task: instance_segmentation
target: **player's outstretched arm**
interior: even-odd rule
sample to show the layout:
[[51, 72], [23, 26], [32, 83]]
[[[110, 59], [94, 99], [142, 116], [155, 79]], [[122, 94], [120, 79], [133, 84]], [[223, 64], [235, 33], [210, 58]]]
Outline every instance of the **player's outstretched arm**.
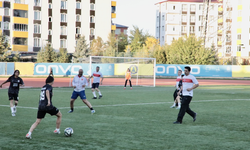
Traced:
[[2, 88], [2, 85], [7, 84], [5, 83], [10, 82], [9, 79], [7, 80], [0, 85], [0, 88]]

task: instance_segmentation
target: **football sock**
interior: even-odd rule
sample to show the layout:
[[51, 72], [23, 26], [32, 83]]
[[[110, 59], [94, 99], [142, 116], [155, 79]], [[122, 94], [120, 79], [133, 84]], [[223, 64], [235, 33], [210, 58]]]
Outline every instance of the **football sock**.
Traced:
[[99, 95], [102, 95], [99, 89], [99, 93], [98, 91]]
[[14, 106], [10, 108], [12, 113], [14, 112]]
[[56, 128], [56, 131], [59, 131], [60, 129], [61, 128]]
[[28, 134], [31, 135], [32, 134], [29, 130]]
[[181, 103], [178, 103], [179, 108], [181, 105]]
[[75, 108], [71, 108], [72, 112], [74, 109]]
[[94, 92], [92, 92], [94, 96], [95, 97], [96, 97], [96, 93]]
[[90, 110], [94, 110], [91, 106]]

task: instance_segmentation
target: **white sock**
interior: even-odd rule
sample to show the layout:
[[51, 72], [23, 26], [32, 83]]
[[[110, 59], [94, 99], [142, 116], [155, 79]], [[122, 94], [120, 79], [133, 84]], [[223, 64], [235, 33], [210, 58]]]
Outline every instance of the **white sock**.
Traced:
[[92, 92], [94, 96], [95, 97], [96, 97], [96, 93], [94, 92]]
[[33, 133], [29, 132], [27, 133], [30, 135]]
[[56, 128], [57, 131], [60, 131], [60, 128]]
[[178, 103], [178, 106], [181, 107], [181, 103]]
[[102, 95], [99, 89], [99, 93], [98, 91], [99, 95]]
[[177, 104], [175, 103], [172, 105], [175, 106]]
[[12, 113], [14, 113], [14, 107], [12, 107], [10, 108]]

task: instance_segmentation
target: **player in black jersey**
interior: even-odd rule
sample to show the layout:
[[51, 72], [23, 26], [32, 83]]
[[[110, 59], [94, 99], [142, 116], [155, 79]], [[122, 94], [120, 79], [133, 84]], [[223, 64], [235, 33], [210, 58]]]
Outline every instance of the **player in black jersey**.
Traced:
[[178, 84], [178, 87], [175, 93], [176, 95], [175, 94], [175, 99], [174, 104], [169, 108], [175, 108], [178, 103], [178, 107], [175, 109], [180, 109], [181, 107], [181, 102], [182, 92], [183, 76], [185, 75], [181, 75], [181, 79]]
[[10, 104], [11, 112], [12, 116], [15, 116], [16, 112], [16, 107], [18, 103], [19, 97], [18, 99], [19, 89], [20, 86], [24, 86], [24, 82], [23, 81], [19, 76], [20, 72], [19, 70], [15, 70], [13, 75], [8, 78], [8, 80], [7, 80], [0, 85], [1, 88], [2, 86], [2, 85], [8, 82], [10, 82], [9, 89], [8, 88], [8, 93]]
[[46, 113], [49, 113], [51, 116], [56, 115], [57, 117], [56, 126], [56, 130], [54, 130], [54, 133], [59, 134], [60, 132], [60, 127], [62, 115], [60, 111], [55, 107], [53, 106], [52, 101], [53, 89], [52, 85], [54, 81], [54, 79], [52, 76], [48, 76], [46, 80], [46, 86], [45, 84], [41, 90], [40, 98], [39, 103], [37, 115], [37, 119], [35, 123], [32, 125], [28, 133], [26, 134], [26, 138], [31, 139], [31, 135], [33, 130], [34, 130], [44, 117], [45, 117]]

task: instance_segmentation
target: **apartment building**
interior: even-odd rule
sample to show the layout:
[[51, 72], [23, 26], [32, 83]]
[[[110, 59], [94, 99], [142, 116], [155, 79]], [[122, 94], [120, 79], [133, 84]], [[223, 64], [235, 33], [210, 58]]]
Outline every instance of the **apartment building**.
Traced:
[[204, 37], [205, 15], [205, 11], [204, 7], [208, 8], [207, 24], [206, 35], [206, 42], [205, 46], [210, 48], [213, 43], [217, 49], [219, 57], [230, 57], [234, 56], [243, 57], [248, 57], [250, 54], [250, 14], [250, 1], [244, 0], [210, 0], [208, 5], [204, 4], [204, 0], [166, 0], [168, 1], [163, 1], [156, 4], [156, 33], [155, 37], [159, 40], [161, 45], [167, 44], [171, 44], [173, 39], [177, 39], [184, 35], [195, 35], [198, 37]]
[[0, 2], [0, 28], [7, 37], [13, 51], [34, 52], [38, 52], [42, 47], [48, 43], [51, 43], [54, 49], [58, 51], [61, 47], [67, 49], [68, 53], [74, 53], [78, 38], [84, 35], [88, 43], [98, 36], [99, 36], [105, 41], [107, 40], [108, 34], [116, 29], [115, 25], [112, 25], [112, 18], [116, 18], [116, 2], [109, 0], [4, 0]]

